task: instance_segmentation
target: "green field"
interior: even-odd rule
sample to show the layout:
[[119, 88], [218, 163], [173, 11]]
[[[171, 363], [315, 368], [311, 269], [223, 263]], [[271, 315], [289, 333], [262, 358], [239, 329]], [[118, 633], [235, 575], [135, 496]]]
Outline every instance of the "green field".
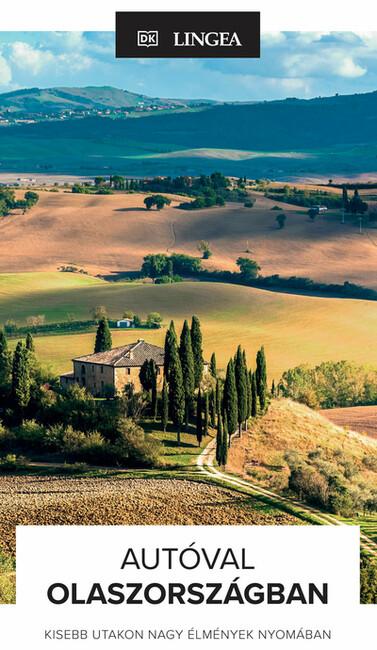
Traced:
[[349, 519], [341, 518], [345, 523], [360, 526], [361, 531], [375, 542], [377, 543], [377, 519], [375, 515], [365, 515], [360, 517], [348, 518]]
[[[189, 318], [195, 313], [201, 318], [206, 356], [216, 351], [219, 367], [223, 367], [240, 342], [251, 359], [262, 343], [266, 346], [270, 377], [278, 378], [285, 369], [304, 362], [315, 364], [325, 360], [347, 359], [377, 367], [377, 350], [369, 334], [377, 329], [377, 302], [370, 301], [312, 297], [278, 293], [230, 284], [187, 282], [170, 285], [157, 285], [119, 282], [111, 283], [87, 276], [57, 273], [0, 274], [0, 324], [12, 318], [20, 325], [25, 325], [27, 316], [44, 314], [47, 322], [61, 321], [70, 318], [87, 319], [95, 305], [105, 305], [111, 318], [120, 317], [125, 310], [131, 310], [143, 317], [150, 311], [160, 311], [166, 325], [172, 317], [179, 329], [184, 318]], [[35, 343], [39, 358], [58, 372], [70, 370], [70, 358], [92, 351], [95, 333], [71, 335], [38, 337]], [[164, 328], [157, 330], [113, 331], [113, 345], [120, 345], [140, 337], [158, 344], [163, 344], [165, 332]]]

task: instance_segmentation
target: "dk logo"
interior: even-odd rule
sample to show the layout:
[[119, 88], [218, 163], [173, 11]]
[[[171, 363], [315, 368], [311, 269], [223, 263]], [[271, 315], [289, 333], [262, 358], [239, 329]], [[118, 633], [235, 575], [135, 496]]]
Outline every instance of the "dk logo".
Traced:
[[157, 47], [159, 43], [159, 32], [156, 30], [147, 31], [143, 30], [137, 30], [137, 45], [140, 47], [150, 47], [154, 46]]

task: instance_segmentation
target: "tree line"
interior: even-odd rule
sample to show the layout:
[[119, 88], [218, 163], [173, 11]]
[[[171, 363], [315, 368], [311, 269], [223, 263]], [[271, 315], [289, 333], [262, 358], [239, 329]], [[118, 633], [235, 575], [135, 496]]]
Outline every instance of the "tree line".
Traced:
[[201, 445], [203, 437], [208, 435], [210, 427], [216, 430], [216, 458], [219, 464], [225, 465], [231, 436], [237, 430], [241, 436], [242, 429], [247, 427], [248, 419], [266, 410], [268, 397], [266, 359], [263, 346], [257, 353], [255, 370], [249, 368], [245, 352], [239, 345], [234, 356], [228, 362], [224, 380], [220, 376], [217, 369], [216, 355], [212, 354], [207, 373], [204, 373], [204, 364], [201, 328], [199, 318], [194, 315], [191, 321], [191, 327], [185, 319], [179, 338], [176, 332], [174, 321], [171, 321], [165, 337], [164, 350], [164, 377], [160, 398], [158, 394], [158, 377], [156, 364], [153, 359], [145, 361], [140, 371], [140, 380], [144, 390], [149, 394], [151, 414], [155, 420], [159, 415], [163, 432], [167, 430], [169, 419], [177, 429], [177, 441], [179, 445], [183, 428], [187, 430], [190, 424], [195, 426], [197, 442]]
[[145, 255], [140, 271], [141, 277], [150, 277], [156, 284], [181, 281], [183, 277], [189, 278], [193, 277], [205, 281], [230, 283], [256, 287], [312, 293], [329, 294], [349, 298], [357, 298], [369, 300], [377, 300], [377, 291], [348, 281], [343, 282], [343, 284], [318, 282], [309, 278], [296, 276], [283, 277], [278, 274], [264, 276], [260, 274], [261, 268], [257, 262], [250, 258], [240, 257], [235, 261], [240, 270], [236, 272], [225, 270], [210, 270], [203, 268], [201, 259], [184, 254], [175, 254], [167, 255], [163, 253]]

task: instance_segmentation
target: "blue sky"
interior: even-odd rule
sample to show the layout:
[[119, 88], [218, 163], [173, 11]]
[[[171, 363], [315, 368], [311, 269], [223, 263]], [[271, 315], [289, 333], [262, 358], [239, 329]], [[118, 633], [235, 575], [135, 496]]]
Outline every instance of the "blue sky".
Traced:
[[262, 59], [170, 59], [166, 60], [140, 59], [114, 59], [114, 34], [110, 32], [0, 32], [0, 92], [26, 87], [109, 85], [152, 96], [228, 100], [251, 100], [320, 96], [377, 90], [377, 32], [352, 33], [348, 32], [278, 32], [262, 34]]

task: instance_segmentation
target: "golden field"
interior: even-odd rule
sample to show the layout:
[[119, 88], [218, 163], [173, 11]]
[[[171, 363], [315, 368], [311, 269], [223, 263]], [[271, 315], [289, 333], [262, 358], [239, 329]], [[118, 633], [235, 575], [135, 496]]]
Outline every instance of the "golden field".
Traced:
[[276, 212], [271, 210], [275, 203], [257, 192], [255, 207], [249, 209], [238, 203], [229, 203], [225, 206], [189, 212], [176, 208], [181, 198], [173, 196], [171, 206], [159, 211], [147, 211], [143, 206], [144, 194], [91, 195], [41, 191], [38, 205], [25, 215], [15, 213], [0, 220], [0, 272], [43, 271], [55, 271], [59, 266], [72, 264], [83, 268], [91, 274], [134, 271], [139, 269], [144, 256], [149, 253], [181, 252], [197, 256], [197, 245], [200, 240], [208, 240], [213, 255], [204, 265], [211, 268], [235, 270], [235, 260], [249, 249], [251, 257], [258, 261], [264, 275], [279, 274], [286, 276], [297, 275], [327, 282], [341, 282], [345, 280], [369, 286], [377, 286], [377, 259], [376, 254], [377, 236], [371, 228], [362, 235], [348, 217], [346, 224], [341, 225], [339, 210], [319, 217], [314, 223], [310, 222], [305, 209], [283, 203], [279, 204], [287, 217], [285, 229], [279, 230], [276, 224]]

